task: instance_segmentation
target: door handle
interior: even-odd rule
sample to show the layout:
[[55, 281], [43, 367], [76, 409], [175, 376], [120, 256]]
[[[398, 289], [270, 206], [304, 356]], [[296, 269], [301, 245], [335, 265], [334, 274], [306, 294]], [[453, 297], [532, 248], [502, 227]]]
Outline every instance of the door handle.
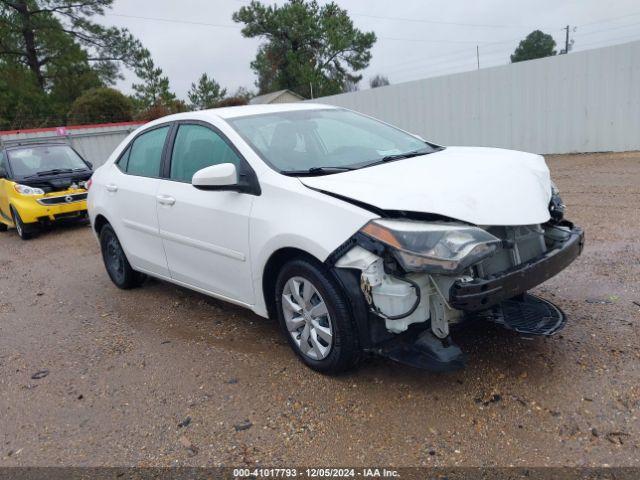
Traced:
[[172, 197], [167, 195], [159, 195], [156, 197], [158, 202], [162, 205], [170, 206], [174, 205], [176, 200]]
[[109, 192], [117, 192], [118, 188], [117, 185], [113, 184], [107, 184], [106, 186], [106, 190]]

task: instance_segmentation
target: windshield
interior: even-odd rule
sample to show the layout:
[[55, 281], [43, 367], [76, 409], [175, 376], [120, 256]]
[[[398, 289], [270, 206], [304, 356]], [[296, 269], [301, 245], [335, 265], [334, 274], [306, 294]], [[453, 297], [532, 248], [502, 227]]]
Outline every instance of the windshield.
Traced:
[[87, 170], [89, 168], [82, 159], [73, 149], [66, 145], [55, 145], [51, 146], [38, 146], [7, 150], [10, 167], [15, 177], [24, 177], [41, 173], [63, 173], [69, 171]]
[[232, 126], [270, 166], [283, 173], [312, 171], [320, 169], [327, 171], [336, 171], [358, 168], [383, 161], [399, 159], [404, 154], [424, 154], [433, 152], [437, 149], [414, 136], [381, 122], [353, 112], [341, 109], [320, 109], [316, 110], [288, 111], [234, 118], [227, 120]]

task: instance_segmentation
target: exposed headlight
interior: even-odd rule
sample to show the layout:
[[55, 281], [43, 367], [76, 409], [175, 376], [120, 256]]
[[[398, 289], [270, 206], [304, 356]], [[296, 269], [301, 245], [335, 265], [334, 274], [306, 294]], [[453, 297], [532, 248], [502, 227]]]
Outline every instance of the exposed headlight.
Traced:
[[41, 195], [45, 193], [42, 189], [19, 184], [15, 184], [14, 189], [19, 193], [25, 195]]
[[461, 273], [464, 269], [493, 254], [501, 244], [501, 240], [480, 228], [462, 225], [439, 223], [431, 223], [415, 221], [378, 219], [370, 222], [362, 228], [361, 232], [391, 247], [394, 256], [406, 271], [451, 274]]

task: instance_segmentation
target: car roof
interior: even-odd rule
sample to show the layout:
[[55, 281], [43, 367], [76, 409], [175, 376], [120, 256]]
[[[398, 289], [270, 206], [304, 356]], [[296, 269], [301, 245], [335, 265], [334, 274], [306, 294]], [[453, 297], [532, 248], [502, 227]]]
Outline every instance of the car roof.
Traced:
[[327, 109], [336, 109], [340, 107], [322, 104], [306, 103], [298, 103], [266, 104], [224, 107], [205, 110], [185, 112], [170, 115], [156, 119], [140, 127], [145, 130], [152, 126], [172, 121], [199, 119], [203, 120], [212, 119], [220, 119], [225, 120], [240, 117], [263, 114], [292, 111], [314, 110]]
[[263, 104], [227, 107], [207, 110], [204, 111], [210, 113], [224, 119], [253, 115], [292, 111], [327, 109], [334, 109], [339, 107], [324, 104], [304, 103], [298, 103]]

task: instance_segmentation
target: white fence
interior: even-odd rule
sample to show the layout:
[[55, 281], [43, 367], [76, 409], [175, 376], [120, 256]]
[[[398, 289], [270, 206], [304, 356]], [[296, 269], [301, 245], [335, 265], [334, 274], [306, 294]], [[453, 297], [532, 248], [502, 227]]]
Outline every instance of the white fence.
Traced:
[[94, 168], [103, 164], [115, 149], [128, 134], [140, 126], [144, 122], [123, 122], [125, 123], [94, 125], [37, 129], [18, 131], [8, 131], [0, 132], [0, 143], [5, 145], [26, 144], [47, 141], [65, 141], [78, 151], [86, 160], [92, 163]]
[[431, 78], [373, 89], [320, 98], [313, 101], [349, 108], [379, 118], [432, 141], [447, 145], [471, 145], [509, 148], [540, 153], [557, 153], [640, 150], [640, 41], [463, 73]]

